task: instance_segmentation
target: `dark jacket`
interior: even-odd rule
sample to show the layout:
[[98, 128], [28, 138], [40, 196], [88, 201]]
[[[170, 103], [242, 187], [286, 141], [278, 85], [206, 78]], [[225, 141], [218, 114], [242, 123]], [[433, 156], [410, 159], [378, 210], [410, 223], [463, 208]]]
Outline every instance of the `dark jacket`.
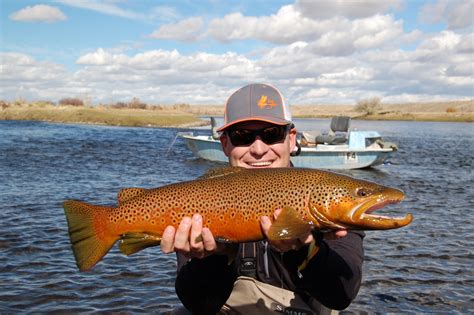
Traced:
[[[320, 250], [303, 271], [298, 276], [297, 268], [307, 255], [307, 246], [295, 251], [289, 251], [283, 254], [270, 249], [264, 241], [256, 242], [256, 278], [260, 281], [267, 283], [299, 293], [303, 296], [310, 295], [328, 308], [340, 310], [346, 308], [356, 296], [360, 287], [362, 274], [363, 252], [362, 241], [365, 233], [349, 231], [347, 236], [336, 240], [323, 240], [320, 244]], [[193, 259], [184, 263], [184, 256], [178, 255], [179, 270], [175, 285], [177, 294], [184, 306], [194, 314], [215, 314], [227, 300], [231, 293], [234, 283], [238, 276], [241, 263], [241, 259], [236, 259], [232, 264], [228, 265], [227, 256], [219, 255], [212, 255], [202, 259]], [[268, 251], [268, 263], [265, 262], [265, 251]], [[239, 257], [243, 256], [241, 244]]]

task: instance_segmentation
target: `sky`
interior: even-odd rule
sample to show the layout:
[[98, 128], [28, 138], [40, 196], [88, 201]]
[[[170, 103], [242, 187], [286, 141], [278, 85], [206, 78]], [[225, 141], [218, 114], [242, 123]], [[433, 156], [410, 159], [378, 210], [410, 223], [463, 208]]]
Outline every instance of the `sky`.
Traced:
[[48, 1], [18, 0], [0, 0], [0, 100], [57, 101], [67, 97], [80, 98], [91, 104], [126, 102], [136, 98], [151, 104], [223, 104], [233, 91], [250, 83], [269, 83], [280, 90], [289, 104], [355, 104], [359, 101], [377, 97], [384, 103], [400, 103], [474, 99], [474, 0], [295, 0], [199, 0], [53, 0]]

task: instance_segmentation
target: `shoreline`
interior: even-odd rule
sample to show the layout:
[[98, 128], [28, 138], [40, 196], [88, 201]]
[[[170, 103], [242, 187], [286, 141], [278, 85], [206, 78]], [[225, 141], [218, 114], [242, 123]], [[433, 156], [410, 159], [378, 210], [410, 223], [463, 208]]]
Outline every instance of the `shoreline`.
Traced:
[[[171, 105], [149, 106], [137, 109], [131, 108], [113, 108], [105, 106], [80, 106], [64, 105], [58, 106], [51, 104], [34, 103], [30, 104], [11, 104], [0, 106], [0, 120], [20, 120], [101, 125], [113, 126], [186, 128], [209, 125], [209, 121], [199, 118], [203, 116], [211, 116], [222, 117], [224, 112], [224, 105]], [[356, 105], [290, 105], [294, 118], [329, 118], [340, 115], [350, 116], [352, 119], [371, 120], [428, 121], [441, 122], [474, 122], [474, 100], [464, 101], [441, 102], [410, 104], [383, 104], [374, 114], [368, 115], [356, 110]]]

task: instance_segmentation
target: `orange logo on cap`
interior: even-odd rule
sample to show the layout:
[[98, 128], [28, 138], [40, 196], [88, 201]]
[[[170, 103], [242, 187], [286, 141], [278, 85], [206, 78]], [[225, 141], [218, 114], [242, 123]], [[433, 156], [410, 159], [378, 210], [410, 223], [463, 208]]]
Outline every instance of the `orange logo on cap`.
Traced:
[[276, 106], [277, 105], [275, 101], [271, 99], [267, 99], [269, 98], [265, 95], [262, 95], [260, 99], [259, 100], [257, 105], [262, 109], [266, 108], [270, 109]]

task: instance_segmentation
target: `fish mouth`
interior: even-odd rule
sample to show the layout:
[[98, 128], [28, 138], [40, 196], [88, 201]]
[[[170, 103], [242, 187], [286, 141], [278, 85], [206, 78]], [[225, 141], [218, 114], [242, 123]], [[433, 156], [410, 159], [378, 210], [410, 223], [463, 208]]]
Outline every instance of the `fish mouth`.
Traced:
[[377, 210], [391, 204], [396, 204], [400, 202], [404, 199], [404, 193], [395, 189], [392, 189], [373, 196], [366, 201], [362, 203], [355, 208], [351, 217], [350, 225], [361, 227], [364, 229], [372, 229], [376, 230], [400, 228], [409, 224], [413, 218], [412, 214], [410, 213], [403, 217], [391, 217], [382, 215], [372, 214]]

